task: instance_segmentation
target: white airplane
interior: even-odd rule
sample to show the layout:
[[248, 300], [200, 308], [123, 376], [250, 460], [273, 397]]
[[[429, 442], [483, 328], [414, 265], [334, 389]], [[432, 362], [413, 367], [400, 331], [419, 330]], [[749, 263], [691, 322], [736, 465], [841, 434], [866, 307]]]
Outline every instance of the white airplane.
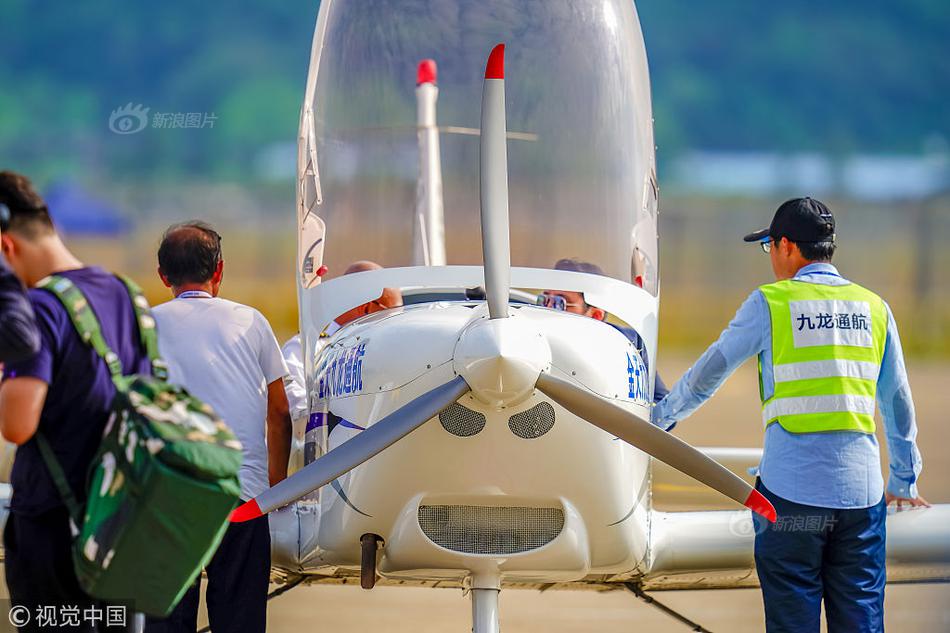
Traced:
[[[298, 295], [311, 416], [295, 422], [295, 473], [234, 512], [233, 521], [270, 513], [274, 563], [287, 581], [352, 582], [456, 587], [470, 590], [474, 633], [498, 632], [501, 587], [657, 590], [755, 586], [752, 511], [774, 521], [774, 508], [749, 485], [760, 450], [694, 448], [649, 423], [656, 364], [659, 293], [657, 246], [658, 199], [647, 61], [636, 10], [629, 0], [542, 2], [535, 0], [367, 2], [324, 0], [320, 4], [300, 125], [298, 161]], [[948, 581], [950, 571], [950, 504], [888, 517], [888, 573], [890, 581]], [[532, 304], [539, 290], [581, 291], [584, 302], [610, 313], [609, 323]], [[384, 287], [400, 289], [407, 305], [356, 319], [327, 336], [335, 317], [379, 297]], [[437, 126], [435, 65], [426, 61], [417, 76], [415, 125], [410, 117], [413, 96], [402, 80], [410, 60], [439, 57], [444, 95], [440, 115], [454, 125]], [[332, 265], [363, 258], [411, 265], [359, 273], [323, 281], [325, 252]], [[567, 255], [598, 263], [605, 275], [550, 269], [554, 261]], [[687, 512], [655, 511], [653, 491], [670, 489]], [[642, 355], [618, 326], [636, 331], [643, 343]], [[507, 132], [506, 108], [518, 131]], [[733, 510], [709, 510], [725, 501]]]
[[[659, 291], [657, 263], [657, 189], [647, 62], [636, 10], [629, 0], [558, 3], [511, 0], [488, 2], [404, 0], [390, 10], [352, 0], [326, 0], [320, 7], [300, 124], [298, 184], [298, 299], [312, 416], [294, 424], [302, 469], [235, 511], [234, 521], [271, 512], [274, 561], [289, 576], [315, 582], [346, 582], [360, 575], [363, 588], [380, 582], [470, 589], [475, 633], [497, 632], [500, 588], [564, 586], [642, 590], [754, 586], [753, 520], [749, 509], [703, 510], [720, 494], [774, 521], [776, 511], [749, 484], [761, 451], [742, 449], [696, 449], [648, 423], [656, 368]], [[950, 581], [950, 504], [888, 517], [888, 572], [890, 581]], [[542, 289], [575, 291], [643, 338], [644, 358], [614, 324], [522, 302]], [[364, 258], [415, 265], [359, 273], [321, 282], [328, 226], [341, 240], [335, 262]], [[412, 99], [401, 80], [407, 61], [439, 54], [446, 111], [455, 127], [437, 127], [435, 63], [427, 59], [418, 69], [416, 126], [407, 121]], [[360, 318], [326, 336], [336, 316], [379, 297], [384, 287], [400, 289], [407, 305]], [[660, 512], [652, 509], [652, 490], [666, 486], [694, 511]], [[599, 262], [606, 276], [549, 269], [563, 255]], [[506, 105], [526, 133], [507, 133]], [[473, 247], [476, 216], [481, 230], [481, 263]], [[327, 421], [338, 420], [325, 455]], [[406, 168], [418, 144], [418, 173]], [[509, 233], [509, 178], [513, 205]]]

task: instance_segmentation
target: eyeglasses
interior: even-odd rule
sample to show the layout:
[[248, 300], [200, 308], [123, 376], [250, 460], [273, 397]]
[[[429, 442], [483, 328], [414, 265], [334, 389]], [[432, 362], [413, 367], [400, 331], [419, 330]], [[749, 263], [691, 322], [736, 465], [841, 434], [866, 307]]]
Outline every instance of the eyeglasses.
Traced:
[[583, 307], [584, 303], [568, 303], [567, 299], [560, 295], [544, 293], [537, 296], [537, 305], [560, 311], [566, 311], [568, 307]]
[[[775, 238], [768, 237], [759, 242], [762, 251], [767, 254], [771, 251], [773, 243], [775, 243]], [[817, 244], [824, 243], [830, 240], [823, 240], [819, 241], [795, 241], [796, 244]], [[830, 242], [834, 244], [834, 234], [832, 234]]]
[[8, 230], [10, 224], [11, 218], [11, 214], [10, 210], [6, 204], [0, 202], [0, 231], [5, 232]]

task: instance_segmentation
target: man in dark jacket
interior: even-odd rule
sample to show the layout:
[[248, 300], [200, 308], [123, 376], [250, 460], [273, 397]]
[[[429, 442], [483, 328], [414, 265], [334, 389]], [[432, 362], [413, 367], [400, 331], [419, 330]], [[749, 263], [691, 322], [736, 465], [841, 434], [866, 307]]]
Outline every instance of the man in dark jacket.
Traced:
[[[0, 363], [22, 360], [30, 357], [38, 351], [40, 342], [32, 308], [21, 283], [11, 271], [4, 258], [0, 255]], [[3, 191], [0, 191], [0, 234], [9, 228], [10, 216], [9, 208], [4, 201]]]

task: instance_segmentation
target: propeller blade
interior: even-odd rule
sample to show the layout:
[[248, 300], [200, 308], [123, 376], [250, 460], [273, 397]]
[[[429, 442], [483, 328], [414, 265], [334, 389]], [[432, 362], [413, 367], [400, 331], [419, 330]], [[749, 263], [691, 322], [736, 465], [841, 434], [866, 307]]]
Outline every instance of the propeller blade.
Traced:
[[456, 376], [453, 380], [422, 395], [370, 426], [366, 430], [234, 510], [230, 520], [234, 522], [241, 522], [256, 518], [296, 500], [329, 483], [368, 460], [404, 437], [467, 393], [469, 388], [463, 378]]
[[492, 50], [487, 63], [482, 98], [480, 148], [480, 216], [485, 284], [490, 319], [507, 318], [508, 312], [510, 277], [510, 246], [508, 196], [504, 62], [504, 44], [499, 44]]
[[607, 432], [623, 440], [687, 475], [735, 500], [774, 523], [776, 519], [776, 511], [769, 501], [749, 484], [717, 462], [678, 438], [629, 411], [570, 382], [542, 372], [537, 383], [537, 388], [565, 409]]

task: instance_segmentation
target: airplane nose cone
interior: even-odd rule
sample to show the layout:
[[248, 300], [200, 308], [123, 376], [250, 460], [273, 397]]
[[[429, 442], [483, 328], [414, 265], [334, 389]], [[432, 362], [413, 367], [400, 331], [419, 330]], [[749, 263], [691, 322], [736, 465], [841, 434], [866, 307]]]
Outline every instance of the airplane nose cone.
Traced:
[[527, 324], [514, 313], [509, 318], [499, 319], [481, 318], [470, 325], [463, 331], [455, 348], [454, 361], [454, 370], [463, 377], [477, 398], [490, 406], [503, 407], [515, 405], [530, 396], [540, 373], [549, 367], [551, 362], [551, 351], [547, 340], [539, 330]]

